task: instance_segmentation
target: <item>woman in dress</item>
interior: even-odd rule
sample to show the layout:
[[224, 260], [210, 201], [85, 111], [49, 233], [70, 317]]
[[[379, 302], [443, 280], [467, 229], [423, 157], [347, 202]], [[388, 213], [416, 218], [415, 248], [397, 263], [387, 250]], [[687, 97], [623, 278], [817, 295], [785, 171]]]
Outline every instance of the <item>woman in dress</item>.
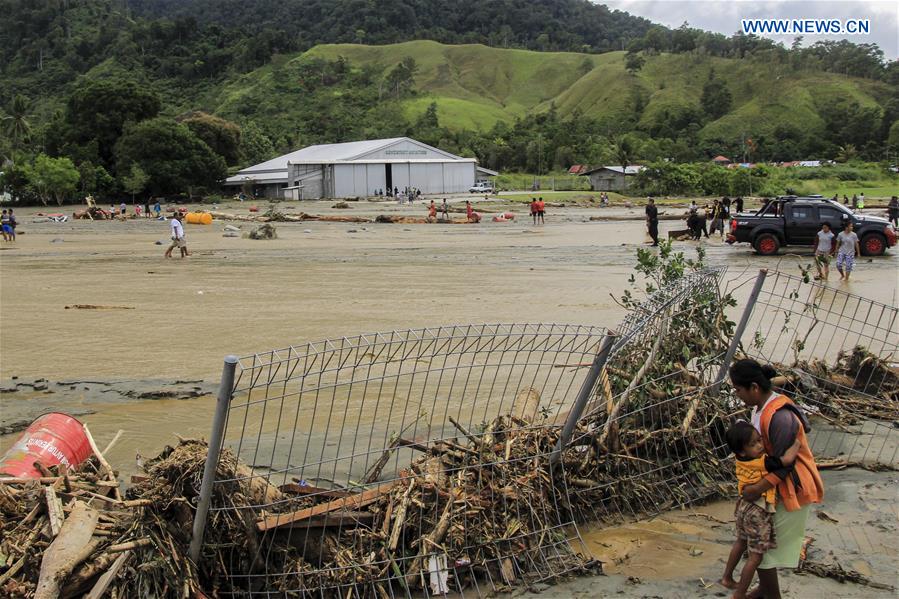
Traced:
[[824, 494], [823, 484], [806, 436], [810, 429], [808, 419], [788, 397], [774, 392], [771, 379], [777, 374], [771, 366], [763, 366], [751, 358], [734, 362], [730, 369], [730, 377], [736, 394], [751, 411], [751, 421], [761, 436], [767, 455], [781, 457], [798, 438], [801, 447], [793, 468], [771, 472], [755, 484], [744, 487], [742, 497], [747, 501], [756, 501], [767, 489], [775, 488], [777, 500], [774, 524], [777, 548], [767, 552], [758, 568], [759, 585], [748, 597], [771, 599], [781, 599], [777, 568], [797, 568], [810, 505], [821, 502]]

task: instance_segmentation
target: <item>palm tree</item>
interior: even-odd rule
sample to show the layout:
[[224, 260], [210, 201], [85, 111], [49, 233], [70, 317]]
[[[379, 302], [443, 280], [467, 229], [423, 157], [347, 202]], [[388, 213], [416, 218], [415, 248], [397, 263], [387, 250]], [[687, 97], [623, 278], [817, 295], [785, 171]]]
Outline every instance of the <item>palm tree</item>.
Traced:
[[27, 142], [31, 136], [31, 125], [28, 119], [29, 114], [32, 108], [31, 104], [25, 96], [18, 94], [13, 98], [8, 111], [9, 115], [3, 118], [5, 134], [12, 140], [14, 150], [18, 148], [22, 142]]
[[852, 160], [857, 157], [858, 152], [856, 147], [852, 144], [847, 144], [838, 148], [838, 154], [835, 159], [839, 162], [848, 162]]
[[626, 169], [631, 163], [634, 152], [634, 147], [630, 138], [624, 135], [617, 138], [614, 143], [614, 154], [619, 166], [621, 166], [626, 172]]

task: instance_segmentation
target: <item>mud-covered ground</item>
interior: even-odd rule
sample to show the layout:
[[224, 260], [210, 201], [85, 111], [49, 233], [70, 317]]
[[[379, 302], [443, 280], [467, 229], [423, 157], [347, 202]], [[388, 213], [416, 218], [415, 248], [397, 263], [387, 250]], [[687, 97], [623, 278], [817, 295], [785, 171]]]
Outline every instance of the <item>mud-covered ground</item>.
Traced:
[[[192, 256], [184, 260], [161, 257], [169, 238], [169, 223], [154, 220], [41, 222], [36, 209], [18, 209], [19, 241], [0, 245], [0, 452], [13, 443], [16, 431], [42, 412], [59, 409], [84, 418], [102, 447], [121, 428], [125, 433], [107, 458], [124, 472], [134, 471], [135, 454], [154, 455], [175, 436], [208, 436], [221, 359], [228, 354], [244, 355], [330, 337], [386, 330], [486, 322], [550, 322], [616, 326], [625, 312], [612, 298], [622, 295], [636, 260], [636, 248], [647, 241], [641, 208], [549, 207], [545, 226], [533, 226], [520, 205], [489, 201], [481, 208], [515, 211], [519, 216], [512, 222], [471, 225], [416, 225], [324, 222], [276, 223], [278, 239], [261, 241], [223, 236], [224, 224], [239, 225], [244, 233], [256, 225], [216, 221], [210, 226], [185, 226]], [[606, 565], [609, 576], [577, 581], [542, 591], [543, 597], [644, 596], [674, 597], [713, 596], [724, 589], [700, 585], [717, 579], [730, 533], [728, 502], [585, 535], [587, 545]], [[851, 559], [843, 564], [883, 582], [885, 562], [896, 573], [896, 509], [895, 475], [851, 471], [827, 475], [832, 491], [824, 508], [839, 524], [813, 518], [817, 549]], [[761, 259], [746, 246], [729, 247], [716, 238], [702, 243], [710, 265], [729, 265], [728, 278], [745, 279], [762, 267], [799, 274], [799, 264], [811, 264], [811, 249], [791, 248], [797, 254]], [[899, 303], [899, 250], [893, 248], [885, 257], [860, 259], [850, 284], [830, 284], [893, 306]], [[374, 217], [379, 214], [426, 216], [426, 207], [360, 202], [338, 211], [330, 202], [282, 204], [284, 212]], [[880, 592], [803, 576], [786, 575], [787, 596], [868, 597]], [[684, 228], [682, 221], [662, 220], [660, 232]], [[247, 204], [234, 204], [217, 209], [247, 215]], [[676, 247], [694, 256], [696, 242], [676, 242]], [[663, 217], [682, 214], [684, 207], [663, 206]]]

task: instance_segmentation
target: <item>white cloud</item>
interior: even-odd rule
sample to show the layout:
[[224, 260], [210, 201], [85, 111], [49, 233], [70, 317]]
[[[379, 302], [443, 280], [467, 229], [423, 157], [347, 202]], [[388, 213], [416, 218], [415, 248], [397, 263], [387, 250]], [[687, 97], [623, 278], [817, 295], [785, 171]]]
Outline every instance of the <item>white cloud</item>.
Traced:
[[[610, 9], [621, 10], [673, 28], [678, 27], [686, 21], [692, 27], [731, 35], [741, 28], [741, 19], [752, 18], [775, 18], [791, 19], [795, 18], [828, 19], [869, 19], [871, 26], [870, 35], [839, 36], [817, 35], [804, 35], [804, 43], [808, 44], [825, 39], [848, 39], [856, 43], [877, 43], [887, 58], [893, 60], [899, 58], [899, 2], [892, 0], [831, 0], [799, 1], [795, 0], [779, 1], [739, 0], [722, 1], [714, 0], [603, 0], [596, 3], [606, 4]], [[789, 45], [793, 39], [792, 35], [772, 35], [771, 38]]]

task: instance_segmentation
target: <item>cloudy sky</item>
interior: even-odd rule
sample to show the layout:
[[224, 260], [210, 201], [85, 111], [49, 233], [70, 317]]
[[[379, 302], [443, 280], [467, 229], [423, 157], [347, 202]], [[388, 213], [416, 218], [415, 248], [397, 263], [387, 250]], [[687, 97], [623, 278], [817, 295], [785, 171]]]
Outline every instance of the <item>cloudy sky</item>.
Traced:
[[[751, 18], [814, 19], [870, 19], [870, 35], [844, 36], [856, 43], [877, 43], [884, 52], [887, 58], [893, 60], [899, 58], [899, 3], [895, 0], [806, 0], [802, 1], [728, 0], [592, 0], [612, 8], [625, 11], [673, 28], [679, 27], [685, 20], [693, 27], [730, 35], [741, 28], [741, 19]], [[823, 39], [838, 39], [842, 36], [804, 36], [804, 43], [808, 44]], [[794, 36], [771, 36], [789, 47]]]

